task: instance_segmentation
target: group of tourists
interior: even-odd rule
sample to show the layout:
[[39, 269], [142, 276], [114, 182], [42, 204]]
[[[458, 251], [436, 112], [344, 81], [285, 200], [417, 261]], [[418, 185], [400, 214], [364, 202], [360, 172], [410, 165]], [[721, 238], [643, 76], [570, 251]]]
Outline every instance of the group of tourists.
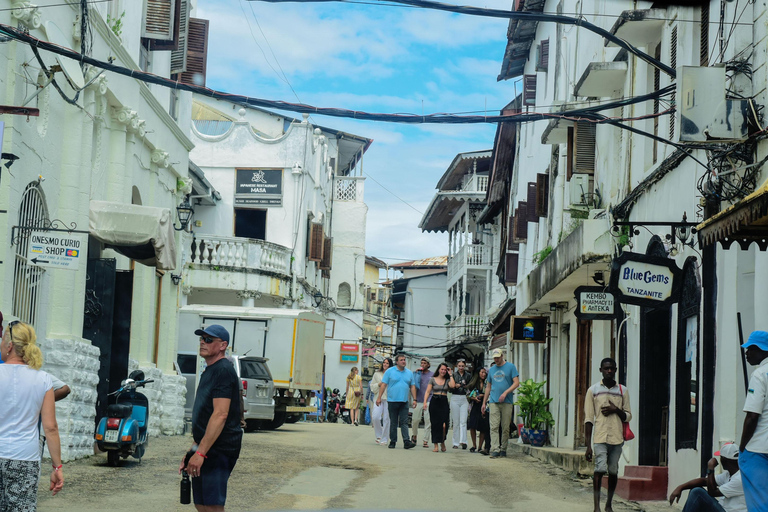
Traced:
[[[458, 360], [454, 369], [442, 361], [432, 372], [430, 359], [424, 356], [420, 362], [420, 368], [414, 372], [406, 368], [406, 357], [400, 353], [394, 360], [386, 358], [371, 380], [370, 388], [375, 398], [371, 416], [377, 444], [396, 448], [399, 428], [405, 450], [418, 446], [420, 422], [424, 420], [424, 434], [421, 445], [426, 448], [432, 447], [432, 452], [446, 452], [449, 431], [452, 425], [452, 449], [468, 449], [468, 433], [473, 444], [469, 451], [496, 458], [505, 456], [514, 401], [513, 392], [519, 385], [519, 374], [514, 364], [505, 361], [503, 352], [498, 348], [492, 352], [493, 364], [488, 368], [479, 368], [472, 373], [467, 367], [465, 360]], [[408, 425], [409, 411], [412, 413], [411, 429]]]

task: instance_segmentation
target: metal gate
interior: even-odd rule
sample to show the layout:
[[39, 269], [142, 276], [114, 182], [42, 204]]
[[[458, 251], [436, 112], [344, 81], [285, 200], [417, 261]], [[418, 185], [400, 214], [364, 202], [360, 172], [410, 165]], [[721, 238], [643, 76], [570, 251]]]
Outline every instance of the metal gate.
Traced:
[[[37, 307], [42, 279], [45, 269], [28, 263], [27, 256], [31, 231], [27, 229], [21, 229], [15, 241], [16, 245], [13, 282], [13, 314], [22, 321], [34, 325], [37, 318]], [[28, 185], [23, 193], [19, 210], [18, 226], [43, 228], [48, 226], [48, 213], [44, 196], [39, 183], [33, 182]]]

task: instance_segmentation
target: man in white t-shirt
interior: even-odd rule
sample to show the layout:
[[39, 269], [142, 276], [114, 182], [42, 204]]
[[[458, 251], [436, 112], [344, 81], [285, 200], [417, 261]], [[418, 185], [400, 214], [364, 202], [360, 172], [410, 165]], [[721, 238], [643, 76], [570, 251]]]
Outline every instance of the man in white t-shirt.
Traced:
[[746, 501], [750, 512], [768, 512], [768, 443], [768, 331], [753, 331], [743, 347], [746, 351], [746, 358], [750, 365], [757, 366], [749, 380], [748, 390], [743, 409], [745, 416], [740, 444], [740, 465], [743, 476]]
[[737, 445], [733, 443], [727, 443], [714, 456], [720, 456], [723, 472], [716, 476], [714, 471], [719, 462], [714, 457], [707, 463], [707, 472], [705, 477], [693, 479], [678, 486], [669, 496], [669, 502], [679, 501], [681, 495], [684, 490], [691, 490], [685, 504], [683, 512], [707, 511], [728, 512], [747, 512], [747, 508], [743, 490], [741, 474], [739, 470], [739, 450]]

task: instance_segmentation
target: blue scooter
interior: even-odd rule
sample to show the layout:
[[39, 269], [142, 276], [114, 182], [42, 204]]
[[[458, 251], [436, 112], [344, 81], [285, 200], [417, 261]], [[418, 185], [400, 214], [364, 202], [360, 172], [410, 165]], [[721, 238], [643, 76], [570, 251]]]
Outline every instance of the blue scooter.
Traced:
[[135, 370], [121, 384], [120, 388], [107, 396], [115, 396], [115, 403], [109, 405], [107, 409], [107, 416], [101, 419], [96, 429], [95, 438], [99, 449], [107, 452], [109, 466], [117, 466], [121, 457], [125, 458], [132, 456], [140, 461], [145, 451], [148, 441], [147, 429], [149, 416], [149, 403], [147, 397], [136, 390], [154, 381], [151, 379], [145, 380], [143, 371]]

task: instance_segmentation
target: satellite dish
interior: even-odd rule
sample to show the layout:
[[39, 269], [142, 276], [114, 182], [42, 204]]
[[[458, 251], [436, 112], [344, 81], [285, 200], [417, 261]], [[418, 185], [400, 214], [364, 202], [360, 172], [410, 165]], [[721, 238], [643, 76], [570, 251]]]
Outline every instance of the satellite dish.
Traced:
[[[85, 80], [79, 65], [76, 61], [57, 55], [56, 58], [57, 62], [72, 88], [77, 91], [81, 90], [85, 84]], [[45, 29], [47, 37], [50, 42], [68, 49], [71, 44], [70, 40], [52, 20], [45, 22]]]

